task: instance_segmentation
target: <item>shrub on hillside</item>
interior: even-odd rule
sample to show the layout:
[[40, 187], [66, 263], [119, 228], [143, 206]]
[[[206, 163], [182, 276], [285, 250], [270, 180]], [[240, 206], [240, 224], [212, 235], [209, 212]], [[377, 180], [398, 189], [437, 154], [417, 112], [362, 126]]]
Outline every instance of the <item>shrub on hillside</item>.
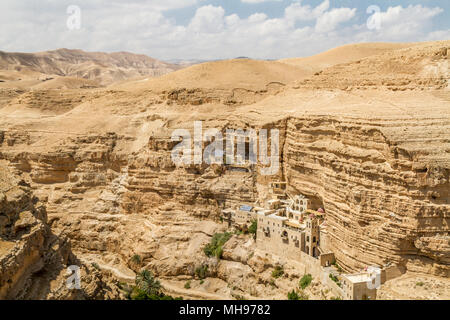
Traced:
[[305, 274], [301, 279], [299, 283], [299, 287], [300, 285], [301, 289], [304, 289], [308, 287], [312, 281], [313, 278], [312, 277], [310, 274]]
[[284, 272], [284, 271], [283, 267], [278, 265], [279, 266], [276, 266], [274, 270], [272, 272], [272, 277], [277, 279], [278, 278], [282, 276], [283, 276]]
[[206, 245], [204, 249], [204, 253], [209, 257], [213, 257], [214, 256], [219, 259], [222, 257], [223, 251], [223, 245], [231, 238], [232, 234], [227, 232], [223, 233], [216, 233], [212, 238], [210, 243]]

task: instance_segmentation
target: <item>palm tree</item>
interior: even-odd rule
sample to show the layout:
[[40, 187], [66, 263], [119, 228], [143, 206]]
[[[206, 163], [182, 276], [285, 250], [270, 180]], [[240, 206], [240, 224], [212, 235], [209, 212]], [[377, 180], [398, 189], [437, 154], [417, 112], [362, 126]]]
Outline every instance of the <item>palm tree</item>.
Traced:
[[161, 285], [159, 281], [158, 280], [154, 278], [153, 274], [149, 271], [147, 270], [142, 270], [136, 277], [136, 286], [141, 290], [147, 294], [148, 296], [157, 295], [159, 294], [161, 289]]

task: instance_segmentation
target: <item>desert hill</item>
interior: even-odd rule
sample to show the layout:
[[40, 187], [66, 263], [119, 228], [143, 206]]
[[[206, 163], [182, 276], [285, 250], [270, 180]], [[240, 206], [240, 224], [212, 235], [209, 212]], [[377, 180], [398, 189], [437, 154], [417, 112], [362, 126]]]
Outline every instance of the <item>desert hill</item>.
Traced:
[[388, 50], [376, 55], [372, 55], [350, 62], [335, 65], [315, 74], [315, 76], [298, 82], [301, 86], [308, 86], [312, 88], [325, 88], [338, 87], [342, 89], [363, 88], [388, 88], [391, 90], [410, 90], [425, 89], [433, 87], [440, 89], [445, 89], [448, 85], [448, 80], [450, 76], [450, 68], [448, 60], [450, 41], [437, 41], [439, 42], [417, 44], [412, 46], [394, 50]]
[[[182, 104], [192, 104], [196, 105], [218, 103], [229, 105], [246, 105], [254, 103], [287, 89], [291, 86], [310, 86], [311, 88], [330, 87], [350, 88], [354, 86], [371, 86], [389, 87], [395, 91], [399, 87], [414, 86], [439, 85], [441, 75], [445, 80], [446, 60], [439, 62], [439, 52], [428, 52], [428, 47], [435, 47], [437, 43], [408, 43], [404, 44], [386, 43], [364, 43], [340, 47], [311, 57], [272, 61], [265, 61], [246, 59], [237, 59], [211, 62], [195, 65], [157, 78], [128, 81], [112, 85], [110, 89], [132, 91], [147, 90], [160, 94], [162, 99], [176, 101]], [[444, 48], [449, 42], [439, 42]], [[408, 81], [408, 74], [412, 77]]]
[[295, 80], [307, 78], [311, 74], [300, 67], [290, 66], [286, 64], [270, 61], [264, 61], [245, 59], [235, 59], [210, 62], [195, 65], [160, 77], [133, 81], [126, 81], [117, 85], [112, 85], [110, 89], [131, 91], [148, 90], [161, 95], [162, 99], [184, 104], [192, 104], [196, 105], [217, 103], [231, 105], [251, 104], [279, 91], [288, 84]]
[[211, 88], [222, 89], [239, 88], [256, 91], [265, 89], [271, 83], [277, 83], [285, 85], [293, 81], [308, 78], [315, 73], [336, 65], [353, 62], [368, 57], [416, 45], [412, 43], [363, 43], [343, 46], [309, 57], [284, 59], [276, 61], [265, 61], [242, 58], [201, 63], [155, 79], [147, 79], [126, 83], [119, 87], [123, 89], [148, 89], [159, 91], [176, 88]]
[[367, 57], [381, 54], [395, 50], [413, 46], [415, 43], [361, 43], [359, 44], [353, 44], [341, 46], [313, 56], [301, 58], [290, 58], [279, 60], [280, 62], [299, 67], [304, 68], [310, 72], [314, 73], [333, 66], [359, 60]]
[[113, 82], [143, 76], [159, 76], [173, 71], [179, 69], [178, 66], [160, 61], [147, 56], [123, 52], [110, 53], [94, 52], [87, 52], [80, 50], [61, 49], [57, 50], [35, 53], [10, 53], [0, 51], [0, 70], [6, 70], [15, 72], [15, 74], [2, 78], [0, 72], [0, 79], [8, 80], [12, 77], [17, 79], [23, 77], [22, 74], [28, 75], [32, 72], [54, 77], [57, 76], [66, 76], [98, 81], [103, 84], [109, 84]]
[[272, 83], [285, 85], [295, 80], [303, 78], [310, 74], [299, 67], [295, 67], [276, 62], [245, 59], [233, 59], [206, 63], [195, 65], [161, 77], [139, 82], [140, 83], [132, 82], [131, 87], [137, 89], [150, 89], [158, 91], [176, 88], [205, 88], [228, 89], [239, 88], [256, 91], [265, 89]]

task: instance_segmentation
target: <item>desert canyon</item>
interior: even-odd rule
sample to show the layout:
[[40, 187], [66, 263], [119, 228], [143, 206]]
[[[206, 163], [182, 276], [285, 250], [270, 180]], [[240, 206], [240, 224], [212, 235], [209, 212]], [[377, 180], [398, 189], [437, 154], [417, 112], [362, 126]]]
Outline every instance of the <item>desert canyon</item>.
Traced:
[[[356, 272], [370, 265], [395, 265], [401, 274], [382, 285], [378, 292], [378, 299], [450, 299], [450, 41], [420, 43], [372, 43], [347, 45], [311, 57], [268, 61], [242, 59], [208, 62], [184, 67], [129, 53], [91, 53], [68, 49], [30, 54], [0, 52], [0, 299], [126, 299], [121, 286], [134, 282], [137, 272], [144, 268], [152, 271], [169, 294], [187, 299], [284, 299], [306, 272], [303, 264], [257, 250], [254, 237], [236, 232], [224, 245], [222, 259], [207, 257], [203, 250], [213, 235], [227, 230], [219, 218], [224, 208], [267, 201], [270, 183], [283, 180], [290, 192], [303, 194], [325, 209], [329, 243], [343, 272]], [[194, 121], [203, 121], [204, 129], [278, 129], [280, 133], [280, 171], [274, 176], [260, 175], [258, 166], [249, 166], [247, 171], [231, 171], [220, 165], [175, 165], [171, 158], [173, 129], [193, 129]], [[310, 299], [331, 299], [334, 295], [315, 278], [306, 291]], [[67, 267], [71, 265], [81, 266], [81, 290], [67, 290]], [[273, 280], [272, 271], [279, 265], [283, 266], [284, 275]], [[200, 280], [195, 271], [205, 266], [208, 273]]]

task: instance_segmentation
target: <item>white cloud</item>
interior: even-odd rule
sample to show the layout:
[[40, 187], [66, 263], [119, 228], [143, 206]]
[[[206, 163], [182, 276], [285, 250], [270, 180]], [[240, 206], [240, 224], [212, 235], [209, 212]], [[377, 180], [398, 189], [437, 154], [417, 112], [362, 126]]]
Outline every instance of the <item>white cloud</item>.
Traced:
[[329, 0], [326, 0], [316, 7], [314, 8], [308, 5], [302, 6], [301, 1], [293, 3], [285, 9], [285, 17], [289, 22], [294, 23], [297, 21], [307, 21], [314, 20], [322, 16], [325, 11], [329, 9], [330, 5]]
[[221, 7], [215, 7], [211, 5], [207, 5], [209, 6], [204, 6], [198, 9], [195, 14], [189, 25], [189, 29], [195, 32], [200, 33], [216, 33], [222, 31], [224, 27], [224, 22], [225, 10]]
[[426, 40], [431, 41], [442, 40], [446, 39], [450, 39], [450, 29], [446, 30], [441, 30], [430, 32], [427, 36]]
[[356, 8], [352, 9], [348, 8], [335, 8], [330, 11], [324, 12], [317, 20], [315, 30], [320, 33], [323, 32], [329, 32], [335, 30], [338, 25], [348, 21], [354, 17], [356, 13]]
[[266, 14], [262, 13], [255, 13], [248, 18], [248, 22], [253, 23], [257, 23], [265, 21], [268, 17]]
[[380, 14], [381, 27], [380, 32], [382, 35], [387, 36], [391, 39], [401, 39], [401, 37], [410, 36], [417, 34], [421, 34], [431, 22], [431, 18], [443, 12], [443, 9], [439, 8], [430, 8], [419, 5], [413, 6], [411, 5], [405, 8], [399, 6], [387, 8], [387, 11]]
[[[66, 8], [73, 0], [40, 0], [38, 5], [31, 6], [15, 0], [1, 0], [0, 5], [0, 20], [2, 24], [0, 31], [0, 49], [7, 51], [39, 51], [65, 47], [96, 51], [128, 51], [147, 54], [161, 59], [188, 58], [206, 59], [229, 58], [240, 56], [248, 56], [256, 58], [278, 58], [310, 55], [345, 43], [367, 41], [416, 41], [442, 39], [448, 39], [450, 30], [433, 30], [432, 22], [435, 17], [444, 11], [439, 8], [432, 8], [418, 5], [405, 7], [399, 6], [391, 7], [380, 13], [381, 25], [380, 30], [369, 30], [364, 22], [368, 17], [365, 11], [358, 12], [353, 8], [331, 8], [329, 0], [318, 2], [316, 6], [303, 5], [301, 1], [296, 1], [285, 8], [284, 15], [273, 19], [263, 12], [255, 12], [247, 17], [242, 17], [235, 13], [226, 11], [220, 6], [208, 5], [206, 0], [79, 0], [82, 11], [82, 30], [71, 31], [66, 28]], [[168, 18], [166, 11], [179, 8], [198, 5], [190, 20], [182, 26], [172, 18]], [[361, 15], [363, 21], [357, 19], [357, 14]]]
[[449, 39], [445, 37], [446, 31], [432, 30], [432, 19], [443, 12], [443, 9], [436, 7], [435, 8], [425, 7], [421, 5], [410, 5], [407, 7], [398, 6], [394, 7], [390, 7], [385, 11], [379, 13], [380, 29], [368, 30], [366, 29], [357, 35], [359, 38], [368, 39], [375, 41], [416, 41], [427, 40], [440, 35], [445, 36], [440, 39]]

